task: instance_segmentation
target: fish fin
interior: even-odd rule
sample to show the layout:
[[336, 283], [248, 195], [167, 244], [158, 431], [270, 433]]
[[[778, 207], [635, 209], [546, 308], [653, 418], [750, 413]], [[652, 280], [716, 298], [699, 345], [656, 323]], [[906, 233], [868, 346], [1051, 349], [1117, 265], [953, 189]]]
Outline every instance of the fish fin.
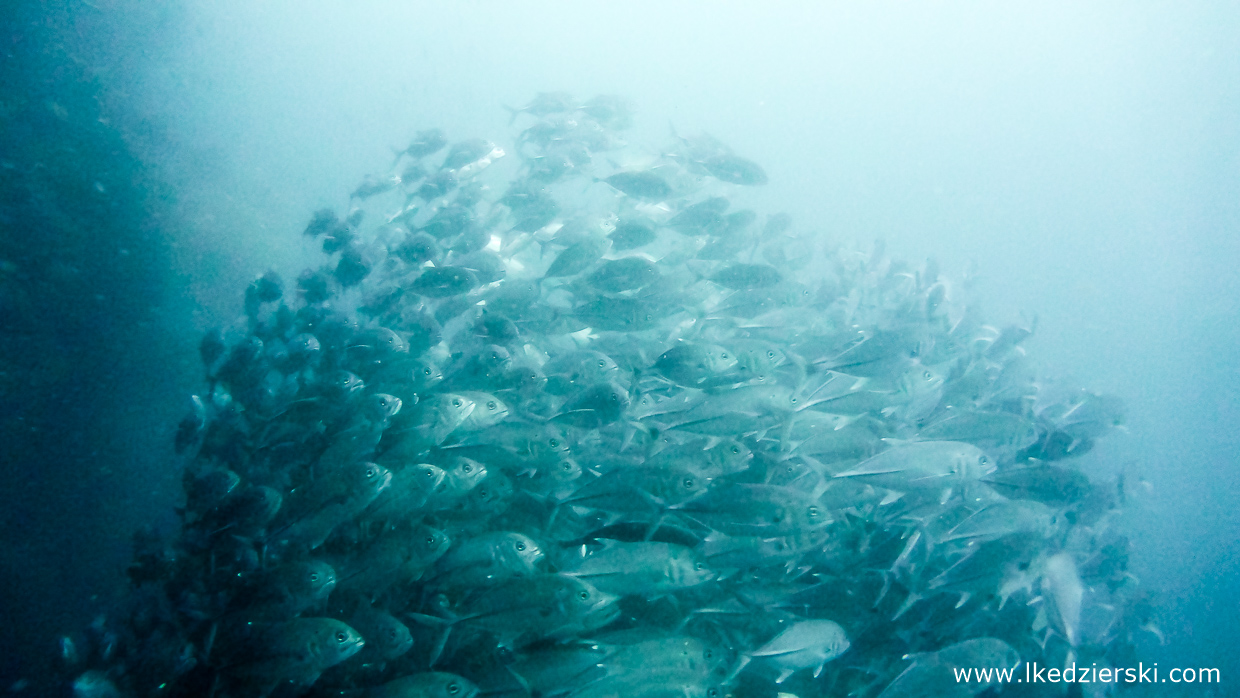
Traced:
[[[904, 497], [903, 493], [892, 490], [888, 490], [887, 494], [883, 497], [878, 506], [886, 506], [895, 502]], [[840, 475], [836, 475], [836, 477], [840, 477]]]
[[909, 537], [905, 547], [893, 563], [890, 569], [891, 574], [897, 573], [899, 569], [907, 565], [912, 555], [914, 550], [921, 539], [921, 530], [915, 530]]
[[638, 430], [632, 421], [626, 421], [625, 423], [619, 451], [626, 451], [632, 444], [634, 438]]
[[441, 657], [444, 650], [451, 631], [451, 625], [445, 627], [443, 634], [441, 634], [432, 650], [428, 663], [428, 669], [433, 668], [436, 663]]
[[737, 665], [721, 683], [726, 684], [730, 684], [748, 664], [751, 660], [750, 655], [741, 655]]
[[924, 598], [915, 591], [911, 591], [895, 614], [892, 618], [892, 622], [898, 619], [914, 605]]
[[879, 594], [871, 608], [876, 609], [880, 604], [890, 589], [891, 583], [892, 575], [884, 572], [880, 572], [883, 580], [883, 584]]
[[1157, 637], [1160, 645], [1166, 645], [1166, 637], [1159, 627], [1152, 620], [1138, 627], [1141, 629], [1151, 633]]
[[503, 666], [508, 672], [518, 683], [526, 693], [533, 695], [534, 692], [527, 680], [516, 671], [513, 668], [511, 664], [507, 665]]
[[652, 539], [654, 535], [662, 525], [667, 515], [661, 512], [659, 515], [647, 530], [643, 538], [643, 542], [648, 542]]
[[550, 530], [556, 519], [563, 503], [557, 503], [548, 518], [548, 521], [546, 525], [543, 530], [545, 531]]

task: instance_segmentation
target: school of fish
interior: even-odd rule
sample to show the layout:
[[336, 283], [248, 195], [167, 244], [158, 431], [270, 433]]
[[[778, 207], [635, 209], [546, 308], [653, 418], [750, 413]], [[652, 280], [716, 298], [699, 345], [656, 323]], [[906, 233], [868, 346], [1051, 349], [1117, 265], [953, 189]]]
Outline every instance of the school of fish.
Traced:
[[[79, 634], [62, 638], [59, 657], [78, 696], [333, 696], [434, 698], [722, 698], [726, 696], [967, 697], [994, 690], [992, 683], [956, 683], [951, 668], [1135, 664], [1135, 635], [1153, 632], [1150, 604], [1127, 568], [1129, 542], [1115, 521], [1124, 486], [1080, 470], [1077, 457], [1122, 424], [1123, 408], [1114, 398], [1054, 384], [1036, 373], [1022, 346], [1031, 326], [991, 327], [932, 262], [916, 267], [887, 258], [880, 244], [865, 253], [826, 243], [781, 213], [766, 215], [732, 205], [739, 192], [768, 183], [764, 169], [709, 135], [679, 136], [653, 154], [625, 143], [633, 112], [622, 97], [542, 93], [513, 113], [515, 147], [421, 130], [385, 173], [365, 178], [344, 209], [313, 212], [303, 239], [323, 250], [324, 262], [290, 283], [270, 271], [248, 286], [237, 326], [207, 333], [200, 347], [207, 378], [175, 436], [184, 469], [185, 500], [175, 534], [137, 533], [129, 602]], [[1063, 686], [1005, 685], [1004, 696], [1062, 695]], [[516, 160], [509, 182], [495, 176], [501, 159]]]

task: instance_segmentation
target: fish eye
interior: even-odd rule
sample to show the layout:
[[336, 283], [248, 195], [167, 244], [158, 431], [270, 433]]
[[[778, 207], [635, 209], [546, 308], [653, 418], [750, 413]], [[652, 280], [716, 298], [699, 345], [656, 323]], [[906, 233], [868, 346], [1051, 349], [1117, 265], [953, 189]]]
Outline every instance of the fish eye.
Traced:
[[772, 358], [771, 359], [775, 358], [775, 352], [772, 350], [768, 350], [767, 354], [768, 358]]
[[462, 465], [462, 471], [467, 474], [471, 472], [472, 472], [473, 468], [470, 464], [467, 463]]
[[698, 571], [705, 569], [704, 563], [698, 562], [694, 564], [694, 569]]
[[317, 583], [319, 579], [319, 576], [317, 572], [312, 572], [310, 575], [310, 581], [313, 583]]
[[428, 367], [423, 370], [424, 375], [430, 376], [432, 373], [431, 369]]
[[811, 505], [808, 510], [809, 516], [812, 518], [817, 518], [819, 515], [819, 509], [815, 506]]
[[366, 478], [371, 478], [375, 476], [376, 472], [373, 468], [367, 468], [365, 475]]
[[497, 406], [495, 401], [488, 401], [486, 405], [488, 410], [493, 410], [497, 409]]
[[721, 358], [726, 360], [727, 359], [729, 358], [727, 353], [725, 352], [721, 352]]
[[580, 592], [579, 597], [581, 600], [585, 601], [589, 599], [590, 595], [588, 591], [584, 591]]
[[798, 398], [794, 397], [792, 397], [790, 401], [791, 401], [792, 404], [796, 404], [799, 402]]
[[932, 380], [933, 376], [930, 371], [926, 371], [923, 373], [923, 377], [927, 380]]
[[731, 448], [731, 452], [734, 454], [739, 454], [740, 450], [738, 446], [734, 445]]
[[979, 464], [985, 465], [989, 463], [988, 457], [987, 457], [983, 455], [979, 460]]
[[342, 631], [338, 631], [335, 636], [338, 643], [343, 643], [347, 641], [348, 637], [346, 633]]
[[605, 368], [606, 366], [606, 361], [602, 359], [601, 358], [598, 362], [598, 366], [601, 368]]
[[455, 407], [460, 407], [462, 406], [462, 402], [459, 398], [455, 398], [454, 400], [453, 398], [452, 405]]
[[559, 444], [558, 440], [554, 438], [550, 439], [549, 444], [552, 448], [558, 448]]
[[454, 695], [456, 694], [461, 690], [458, 684], [454, 682], [447, 684], [446, 690], [449, 694]]
[[520, 552], [525, 551], [526, 547], [525, 543], [519, 541], [516, 545], [516, 550]]
[[429, 535], [425, 540], [426, 543], [429, 547], [429, 545], [433, 545], [435, 542], [435, 536], [431, 535]]
[[694, 478], [685, 478], [683, 484], [686, 489], [692, 489], [695, 484]]

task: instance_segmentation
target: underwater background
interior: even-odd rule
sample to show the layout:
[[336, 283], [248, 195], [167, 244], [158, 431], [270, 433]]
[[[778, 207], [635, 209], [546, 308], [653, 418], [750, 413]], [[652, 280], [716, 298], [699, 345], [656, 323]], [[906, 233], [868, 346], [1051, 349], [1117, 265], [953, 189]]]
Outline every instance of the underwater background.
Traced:
[[883, 239], [888, 255], [916, 263], [933, 256], [947, 275], [977, 274], [972, 289], [993, 325], [1038, 320], [1025, 346], [1040, 367], [1127, 403], [1126, 428], [1087, 454], [1092, 472], [1136, 480], [1121, 519], [1133, 543], [1130, 570], [1153, 597], [1166, 645], [1145, 637], [1140, 654], [1162, 666], [1218, 667], [1228, 684], [1237, 664], [1236, 482], [1240, 257], [1240, 10], [1228, 3], [972, 3], [896, 4], [616, 3], [211, 3], [198, 6], [97, 1], [89, 3], [10, 3], [4, 13], [0, 225], [0, 419], [6, 476], [3, 482], [3, 686], [55, 695], [57, 638], [81, 628], [124, 596], [135, 528], [175, 526], [183, 462], [172, 450], [176, 426], [202, 382], [197, 343], [205, 330], [240, 318], [245, 285], [270, 268], [291, 280], [316, 258], [300, 234], [315, 209], [341, 206], [365, 175], [381, 171], [417, 130], [438, 126], [456, 138], [512, 139], [508, 111], [544, 90], [625, 95], [635, 104], [636, 124], [626, 140], [656, 148], [677, 131], [709, 133], [762, 165], [770, 181], [746, 200], [762, 213], [784, 211], [819, 239], [864, 248]]

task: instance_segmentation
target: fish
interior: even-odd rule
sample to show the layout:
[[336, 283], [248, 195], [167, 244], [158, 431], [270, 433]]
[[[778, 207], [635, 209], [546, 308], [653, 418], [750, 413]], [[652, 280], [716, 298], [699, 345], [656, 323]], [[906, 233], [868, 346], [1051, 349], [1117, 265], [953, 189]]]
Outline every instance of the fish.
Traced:
[[619, 421], [631, 403], [628, 392], [614, 381], [597, 383], [576, 395], [564, 406], [564, 410], [552, 418], [555, 422], [588, 429], [594, 429]]
[[366, 510], [367, 516], [381, 520], [392, 518], [406, 518], [419, 512], [438, 489], [446, 476], [443, 469], [435, 465], [427, 463], [405, 463], [386, 454], [382, 460], [389, 465], [393, 475], [391, 483], [372, 503]]
[[616, 130], [623, 130], [631, 126], [633, 115], [633, 109], [630, 100], [622, 96], [602, 94], [589, 99], [580, 107], [580, 111], [607, 127]]
[[397, 514], [384, 520], [378, 534], [370, 540], [351, 545], [347, 554], [338, 554], [335, 558], [340, 577], [339, 586], [344, 591], [371, 597], [379, 597], [394, 588], [400, 589], [420, 579], [448, 549], [451, 543], [450, 537], [442, 531], [417, 522], [417, 518]]
[[265, 687], [268, 692], [284, 682], [303, 687], [312, 686], [323, 672], [360, 652], [365, 643], [358, 632], [341, 621], [329, 618], [297, 618], [285, 622], [269, 624], [245, 623], [228, 632], [218, 641], [229, 649], [223, 668], [228, 675]]
[[1048, 504], [1067, 504], [1080, 501], [1087, 497], [1094, 489], [1088, 477], [1077, 470], [1048, 464], [1029, 462], [1018, 466], [1001, 469], [982, 477], [981, 481], [1005, 496], [1016, 499], [1027, 499]]
[[740, 382], [741, 376], [738, 370], [739, 358], [727, 348], [716, 345], [696, 343], [681, 343], [660, 355], [652, 368], [664, 377], [682, 386], [692, 388], [702, 388], [715, 387], [723, 384]]
[[448, 143], [446, 135], [441, 128], [432, 128], [418, 131], [408, 147], [398, 153], [398, 155], [406, 155], [419, 160], [442, 150]]
[[[527, 114], [537, 117], [543, 117], [572, 111], [578, 108], [577, 104], [572, 95], [566, 92], [540, 92], [528, 103], [524, 107], [518, 108], [504, 107], [511, 114], [510, 125], [521, 114]], [[600, 109], [603, 105], [595, 103], [595, 110]]]
[[550, 278], [572, 276], [580, 273], [591, 266], [600, 259], [607, 249], [608, 240], [600, 238], [588, 237], [568, 247], [558, 255], [547, 270], [544, 278]]
[[1011, 413], [974, 411], [954, 411], [944, 419], [924, 427], [919, 433], [919, 438], [930, 440], [965, 441], [984, 448], [996, 448], [1004, 447], [1019, 450], [1032, 446], [1040, 438], [1036, 422]]
[[445, 266], [443, 267], [431, 267], [424, 270], [411, 287], [414, 292], [430, 298], [443, 298], [465, 294], [477, 287], [479, 283], [475, 274], [468, 269], [461, 267]]
[[421, 233], [428, 235], [438, 241], [443, 241], [467, 233], [476, 227], [475, 215], [472, 208], [457, 204], [450, 204], [437, 210], [434, 215], [421, 225]]
[[736, 290], [741, 290], [765, 288], [778, 284], [782, 279], [782, 275], [775, 268], [768, 265], [739, 263], [728, 266], [710, 277], [711, 280], [725, 287]]
[[1052, 601], [1058, 626], [1071, 646], [1075, 647], [1079, 646], [1082, 603], [1085, 590], [1074, 560], [1069, 552], [1062, 552], [1050, 557], [1045, 563], [1042, 584], [1043, 591]]
[[903, 698], [907, 697], [928, 698], [936, 697], [953, 698], [968, 698], [973, 695], [972, 687], [957, 682], [952, 665], [930, 656], [915, 660], [906, 667], [878, 694], [879, 698]]
[[259, 578], [245, 597], [252, 607], [262, 609], [260, 616], [272, 618], [291, 618], [326, 601], [338, 584], [336, 570], [324, 560], [313, 559], [304, 561], [287, 563], [270, 571]]
[[583, 546], [581, 553], [561, 560], [559, 567], [561, 573], [587, 581], [600, 590], [623, 596], [638, 594], [655, 596], [675, 590], [691, 588], [709, 582], [715, 575], [692, 549], [684, 546], [662, 542], [629, 542], [605, 540], [598, 547]]
[[460, 175], [457, 169], [443, 169], [423, 179], [421, 185], [415, 190], [410, 198], [411, 204], [415, 198], [429, 203], [446, 196], [456, 190], [460, 184]]
[[374, 658], [381, 660], [393, 660], [407, 652], [413, 647], [413, 639], [408, 627], [392, 615], [380, 609], [376, 609], [367, 605], [362, 605], [350, 615], [348, 624], [361, 635], [365, 643], [363, 649], [359, 654], [359, 659]]
[[727, 154], [722, 154], [709, 157], [697, 163], [712, 176], [724, 182], [747, 186], [757, 186], [766, 184], [768, 180], [766, 173], [757, 163], [735, 155]]
[[442, 259], [443, 253], [438, 240], [427, 232], [421, 232], [409, 235], [393, 250], [395, 255], [410, 265], [419, 266], [427, 262], [437, 262]]
[[142, 695], [534, 696], [580, 698], [755, 695], [972, 696], [996, 691], [992, 681], [956, 682], [957, 670], [1143, 658], [1140, 635], [1157, 611], [1128, 567], [1140, 541], [1120, 514], [1130, 492], [1079, 457], [1124, 429], [1124, 404], [1083, 384], [1057, 379], [1036, 361], [1032, 322], [993, 326], [944, 263], [902, 261], [881, 243], [862, 247], [824, 237], [749, 195], [778, 178], [716, 137], [676, 135], [653, 148], [628, 142], [633, 109], [624, 98], [547, 92], [513, 110], [513, 167], [493, 167], [506, 150], [485, 137], [449, 140], [442, 129], [427, 129], [339, 197], [349, 208], [312, 210], [302, 235], [309, 268], [292, 278], [268, 271], [218, 295], [236, 300], [235, 321], [207, 332], [197, 347], [203, 370], [186, 418], [172, 430], [184, 498], [163, 538], [146, 526], [135, 536], [126, 597], [58, 646], [67, 690]]
[[560, 574], [545, 573], [530, 577], [513, 579], [507, 584], [488, 589], [462, 606], [460, 623], [468, 627], [486, 630], [494, 637], [499, 647], [518, 649], [542, 640], [562, 639], [601, 627], [613, 620], [620, 610], [614, 606], [619, 597], [598, 590], [584, 580]]
[[513, 578], [531, 576], [540, 572], [540, 564], [546, 557], [540, 545], [528, 536], [516, 532], [500, 531], [481, 534], [455, 547], [444, 557], [439, 560], [432, 583], [436, 586], [451, 588], [475, 589], [501, 584]]
[[639, 220], [632, 219], [619, 221], [608, 237], [611, 241], [611, 249], [616, 252], [624, 251], [643, 247], [654, 242], [658, 237], [656, 229], [651, 225]]
[[382, 193], [391, 191], [401, 184], [401, 179], [397, 174], [389, 177], [380, 178], [369, 176], [351, 193], [350, 198], [355, 199], [365, 200]]
[[955, 525], [937, 538], [942, 543], [957, 541], [966, 543], [970, 545], [1002, 537], [1014, 533], [1032, 532], [1047, 537], [1053, 532], [1056, 519], [1055, 513], [1047, 506], [1038, 502], [1024, 500], [998, 501], [983, 507]]
[[655, 264], [649, 260], [638, 256], [630, 256], [618, 259], [605, 261], [585, 279], [592, 286], [605, 292], [616, 293], [639, 290], [657, 281], [661, 277]]
[[780, 673], [775, 680], [775, 684], [781, 684], [798, 670], [813, 669], [813, 675], [816, 679], [821, 673], [826, 663], [839, 657], [849, 649], [850, 643], [843, 628], [833, 621], [822, 619], [798, 621], [761, 646], [744, 656], [764, 660], [778, 669]]
[[895, 490], [950, 489], [954, 487], [967, 487], [969, 483], [992, 473], [996, 466], [979, 448], [963, 442], [941, 441], [923, 441], [898, 444], [834, 476], [839, 479], [851, 477]]
[[820, 495], [789, 486], [742, 483], [720, 483], [698, 496], [687, 499], [674, 506], [675, 511], [715, 531], [732, 536], [751, 536], [774, 538], [821, 528], [830, 524], [833, 518], [825, 506], [817, 501]]
[[321, 475], [319, 479], [291, 492], [285, 507], [290, 513], [286, 524], [271, 533], [272, 540], [284, 545], [303, 546], [312, 549], [320, 547], [335, 528], [351, 520], [367, 508], [391, 482], [391, 473], [386, 468], [370, 462], [356, 462], [339, 467]]
[[441, 166], [442, 170], [458, 170], [485, 157], [495, 149], [495, 145], [487, 140], [478, 138], [455, 142], [450, 148]]
[[963, 683], [957, 680], [958, 671], [976, 669], [1014, 669], [1020, 662], [1020, 655], [1004, 641], [990, 637], [983, 637], [964, 641], [933, 652], [912, 653], [904, 657], [910, 664], [878, 695], [884, 698], [894, 698], [898, 696], [959, 696], [963, 698], [985, 691], [995, 680]]
[[[438, 393], [421, 401], [412, 409], [402, 412], [391, 428], [395, 443], [387, 453], [400, 458], [416, 457], [430, 448], [441, 444], [472, 415], [477, 406], [474, 401], [458, 393]], [[403, 420], [398, 418], [408, 414]]]

